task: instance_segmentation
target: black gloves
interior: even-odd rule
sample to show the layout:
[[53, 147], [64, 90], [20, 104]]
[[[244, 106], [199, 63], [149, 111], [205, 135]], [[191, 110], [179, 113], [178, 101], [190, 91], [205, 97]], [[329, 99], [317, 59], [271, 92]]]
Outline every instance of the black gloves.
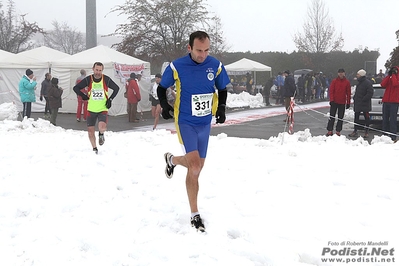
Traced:
[[349, 109], [350, 108], [350, 104], [346, 104], [346, 109]]
[[82, 94], [84, 95], [81, 95], [82, 100], [86, 101], [90, 99], [89, 98], [86, 94]]
[[173, 111], [174, 111], [173, 107], [169, 105], [166, 99], [162, 99], [164, 100], [160, 101], [160, 104], [162, 108], [162, 112], [161, 114], [164, 119], [168, 119], [173, 118]]
[[106, 106], [108, 109], [111, 108], [112, 104], [112, 98], [108, 98], [106, 102]]
[[334, 104], [333, 100], [332, 102], [331, 100], [329, 103], [330, 106], [333, 106]]
[[226, 118], [225, 111], [225, 105], [221, 104], [223, 105], [219, 105], [216, 112], [215, 116], [216, 120], [216, 123], [221, 123], [221, 124], [225, 122]]
[[43, 101], [43, 96], [40, 96], [40, 101]]
[[225, 110], [226, 103], [227, 97], [227, 89], [223, 89], [225, 90], [218, 90], [218, 107], [215, 115], [216, 121], [216, 123], [224, 123], [226, 119]]
[[158, 85], [157, 92], [158, 97], [162, 108], [162, 112], [161, 114], [164, 119], [168, 119], [173, 118], [173, 111], [174, 111], [173, 107], [168, 104], [166, 92], [166, 88], [161, 87], [163, 86]]

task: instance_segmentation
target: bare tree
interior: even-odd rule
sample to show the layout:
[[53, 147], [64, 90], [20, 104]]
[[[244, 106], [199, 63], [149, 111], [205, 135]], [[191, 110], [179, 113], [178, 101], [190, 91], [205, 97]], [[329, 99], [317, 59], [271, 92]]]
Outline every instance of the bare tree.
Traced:
[[384, 65], [387, 69], [391, 68], [393, 66], [399, 66], [399, 30], [398, 30], [394, 33], [396, 34], [396, 38], [398, 42], [398, 46], [394, 48], [392, 52], [390, 53], [390, 57], [386, 62]]
[[85, 41], [82, 33], [75, 28], [71, 28], [66, 22], [61, 23], [61, 24], [56, 21], [52, 22], [53, 29], [44, 35], [44, 45], [51, 48], [70, 54], [74, 54], [85, 50]]
[[43, 29], [38, 26], [36, 22], [34, 23], [30, 23], [25, 20], [25, 14], [18, 16], [15, 13], [15, 5], [12, 0], [8, 0], [7, 10], [5, 12], [3, 9], [3, 4], [0, 0], [0, 49], [10, 52], [15, 53], [31, 49], [34, 44], [30, 40], [32, 36], [36, 33], [44, 33]]
[[222, 60], [222, 54], [228, 50], [229, 48], [224, 39], [223, 34], [222, 28], [222, 24], [221, 20], [219, 16], [215, 16], [210, 19], [209, 29], [208, 27], [207, 33], [210, 35], [211, 39], [211, 54], [216, 57], [220, 60]]
[[335, 29], [333, 25], [333, 20], [329, 16], [324, 3], [322, 0], [312, 0], [311, 6], [308, 6], [307, 17], [308, 20], [304, 23], [303, 28], [304, 32], [303, 34], [299, 33], [295, 34], [294, 39], [295, 44], [299, 51], [313, 53], [327, 53], [333, 51], [338, 51], [342, 49], [344, 42], [344, 40], [341, 33], [336, 35]]
[[123, 37], [122, 42], [116, 45], [117, 50], [133, 56], [139, 57], [145, 60], [150, 58], [166, 61], [170, 61], [187, 53], [188, 36], [192, 32], [198, 29], [205, 29], [209, 24], [208, 12], [202, 0], [126, 0], [126, 4], [117, 6], [111, 11], [128, 16], [128, 23], [118, 25], [117, 29], [113, 35], [119, 35]]

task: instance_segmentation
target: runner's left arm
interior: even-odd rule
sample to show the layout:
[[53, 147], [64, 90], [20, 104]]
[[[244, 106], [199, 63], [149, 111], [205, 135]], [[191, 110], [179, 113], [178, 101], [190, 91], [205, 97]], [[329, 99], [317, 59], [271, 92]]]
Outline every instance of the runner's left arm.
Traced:
[[226, 106], [227, 96], [227, 90], [226, 88], [222, 90], [218, 90], [218, 106]]
[[105, 80], [108, 87], [109, 89], [110, 87], [113, 91], [110, 97], [109, 98], [113, 100], [116, 96], [118, 93], [120, 88], [119, 87], [110, 77], [106, 76], [103, 78], [107, 79], [108, 77], [108, 80]]

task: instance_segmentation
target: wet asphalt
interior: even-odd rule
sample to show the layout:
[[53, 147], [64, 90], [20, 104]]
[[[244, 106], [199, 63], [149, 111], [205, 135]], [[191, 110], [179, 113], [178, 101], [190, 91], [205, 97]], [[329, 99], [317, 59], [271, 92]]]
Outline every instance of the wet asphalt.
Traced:
[[[284, 114], [273, 116], [250, 121], [244, 121], [226, 126], [220, 126], [212, 127], [211, 132], [213, 136], [224, 133], [231, 137], [268, 139], [271, 137], [276, 137], [283, 132], [288, 132], [288, 126], [283, 120], [286, 118]], [[303, 131], [308, 128], [313, 136], [325, 135], [327, 132], [326, 127], [328, 119], [325, 115], [329, 112], [328, 100], [323, 107], [312, 109], [307, 109], [305, 104], [297, 104], [295, 108], [294, 121], [294, 132]], [[154, 123], [154, 119], [151, 115], [151, 112], [144, 112], [139, 116], [141, 120], [137, 123], [129, 123], [127, 115], [109, 116], [107, 130], [115, 132], [128, 131], [151, 131]], [[76, 114], [66, 113], [59, 113], [57, 119], [57, 125], [65, 129], [82, 130], [87, 130], [86, 122], [76, 122]], [[173, 128], [173, 121], [160, 118], [157, 129], [168, 128]], [[353, 129], [353, 125], [349, 123], [344, 122], [343, 130], [341, 132], [342, 135], [349, 135]], [[227, 122], [229, 119], [229, 115], [249, 110], [241, 107], [235, 109], [231, 109], [226, 112]], [[32, 118], [36, 119], [40, 118], [44, 120], [43, 113], [32, 113]], [[380, 132], [371, 130], [369, 134], [370, 141], [375, 134], [381, 136]], [[263, 108], [281, 108], [280, 104]], [[364, 133], [359, 130], [360, 136]], [[251, 109], [253, 113], [257, 109]]]

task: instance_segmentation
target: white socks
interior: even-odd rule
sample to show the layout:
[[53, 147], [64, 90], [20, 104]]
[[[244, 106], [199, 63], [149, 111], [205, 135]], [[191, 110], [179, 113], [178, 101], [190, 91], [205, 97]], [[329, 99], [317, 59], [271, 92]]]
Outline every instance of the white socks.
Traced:
[[199, 215], [201, 213], [197, 212], [193, 212], [195, 213], [191, 213], [191, 217], [192, 219], [195, 215]]

